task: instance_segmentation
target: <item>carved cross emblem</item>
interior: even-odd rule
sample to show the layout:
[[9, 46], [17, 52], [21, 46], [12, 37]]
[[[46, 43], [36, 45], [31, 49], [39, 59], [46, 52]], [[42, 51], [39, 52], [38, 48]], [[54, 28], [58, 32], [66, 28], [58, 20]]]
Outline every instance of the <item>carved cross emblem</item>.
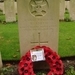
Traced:
[[39, 43], [38, 44], [40, 45], [42, 43], [48, 43], [48, 41], [41, 41], [40, 38], [41, 34], [40, 36], [40, 32], [39, 31], [38, 36], [39, 41], [35, 41], [35, 42], [34, 41], [30, 43]]

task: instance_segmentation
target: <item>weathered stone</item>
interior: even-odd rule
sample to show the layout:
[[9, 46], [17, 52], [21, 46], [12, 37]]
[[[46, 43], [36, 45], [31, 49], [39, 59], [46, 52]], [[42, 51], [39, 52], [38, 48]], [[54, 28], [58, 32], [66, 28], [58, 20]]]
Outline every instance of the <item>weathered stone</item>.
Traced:
[[65, 0], [60, 0], [60, 5], [59, 14], [59, 18], [60, 20], [64, 20], [64, 16], [65, 10]]
[[67, 8], [70, 13], [70, 1], [65, 1], [65, 8]]
[[71, 19], [75, 21], [75, 0], [70, 0], [70, 13]]
[[2, 1], [0, 4], [0, 8], [3, 12], [3, 14], [5, 14], [4, 5], [4, 3]]
[[5, 14], [6, 22], [12, 22], [16, 21], [16, 17], [15, 10], [14, 0], [4, 0], [4, 4]]
[[[20, 43], [20, 48], [21, 56], [25, 54], [28, 50], [35, 46], [40, 45], [40, 46], [44, 45], [48, 46], [57, 52], [58, 52], [58, 39], [59, 23], [59, 0], [53, 0], [55, 1], [51, 0], [18, 0], [18, 21], [19, 27]], [[43, 1], [45, 2], [42, 2]]]
[[0, 53], [0, 69], [1, 69], [3, 65], [1, 55], [1, 51]]

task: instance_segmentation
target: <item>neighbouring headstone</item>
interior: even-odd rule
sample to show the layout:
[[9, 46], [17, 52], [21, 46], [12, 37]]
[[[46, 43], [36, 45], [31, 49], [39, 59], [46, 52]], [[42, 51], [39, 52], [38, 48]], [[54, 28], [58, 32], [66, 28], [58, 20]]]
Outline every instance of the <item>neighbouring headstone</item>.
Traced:
[[17, 15], [17, 2], [15, 2], [15, 12]]
[[4, 0], [4, 4], [5, 14], [6, 22], [12, 22], [16, 21], [16, 17], [15, 10], [14, 0]]
[[75, 22], [75, 0], [70, 0], [70, 12], [71, 20], [74, 20]]
[[2, 68], [3, 64], [2, 63], [1, 52], [0, 53], [0, 70]]
[[0, 8], [3, 12], [4, 15], [5, 13], [4, 6], [4, 2], [0, 2]]
[[65, 1], [65, 8], [69, 9], [68, 10], [69, 13], [70, 11], [70, 1]]
[[65, 10], [65, 0], [61, 0], [59, 1], [60, 3], [59, 15], [59, 19], [61, 20], [64, 20], [64, 16]]
[[58, 39], [59, 23], [59, 0], [19, 0], [17, 1], [18, 3], [18, 21], [19, 27], [20, 43], [20, 48], [21, 56], [25, 54], [28, 50], [35, 46], [39, 45], [41, 46], [43, 45], [48, 46], [57, 52], [58, 52]]

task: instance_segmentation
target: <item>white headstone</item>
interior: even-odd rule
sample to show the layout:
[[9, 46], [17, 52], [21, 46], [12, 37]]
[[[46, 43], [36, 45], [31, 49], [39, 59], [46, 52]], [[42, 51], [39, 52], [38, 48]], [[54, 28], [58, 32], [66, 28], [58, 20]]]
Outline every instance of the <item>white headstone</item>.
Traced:
[[0, 70], [2, 68], [3, 64], [2, 63], [1, 52], [0, 53]]
[[45, 45], [51, 48], [57, 52], [58, 52], [58, 39], [59, 23], [59, 0], [18, 0], [18, 21], [19, 27], [20, 43], [21, 56], [25, 54], [28, 50], [35, 46], [40, 45], [40, 46]]
[[70, 13], [70, 1], [65, 1], [65, 8], [67, 8]]
[[15, 12], [17, 15], [17, 2], [15, 2]]
[[16, 17], [15, 10], [14, 0], [4, 0], [4, 4], [5, 14], [6, 22], [11, 22], [16, 21]]
[[70, 0], [70, 13], [71, 19], [75, 21], [75, 0]]
[[60, 20], [64, 20], [64, 16], [65, 10], [65, 0], [60, 0], [60, 5], [59, 14], [59, 18]]
[[4, 6], [4, 2], [1, 2], [0, 4], [0, 8], [3, 12], [4, 15], [5, 13]]

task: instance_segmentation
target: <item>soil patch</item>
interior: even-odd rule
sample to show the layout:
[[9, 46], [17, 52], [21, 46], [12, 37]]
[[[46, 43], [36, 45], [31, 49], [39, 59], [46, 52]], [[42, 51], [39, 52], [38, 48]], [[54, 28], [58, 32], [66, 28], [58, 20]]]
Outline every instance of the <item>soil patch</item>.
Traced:
[[[17, 61], [3, 61], [3, 65], [4, 64], [2, 69], [0, 71], [0, 75], [19, 75], [18, 70], [18, 66], [19, 60]], [[63, 60], [64, 68], [64, 74], [63, 75], [68, 75], [70, 71], [71, 70], [72, 70], [72, 74], [75, 69], [75, 57], [67, 57], [65, 58], [61, 58], [62, 62]], [[44, 70], [40, 69], [39, 70], [37, 69], [35, 70], [36, 74], [37, 75], [42, 75], [44, 72], [45, 74], [46, 75], [46, 73], [50, 70], [46, 69], [42, 69]], [[68, 74], [66, 74], [66, 71], [69, 71]]]

